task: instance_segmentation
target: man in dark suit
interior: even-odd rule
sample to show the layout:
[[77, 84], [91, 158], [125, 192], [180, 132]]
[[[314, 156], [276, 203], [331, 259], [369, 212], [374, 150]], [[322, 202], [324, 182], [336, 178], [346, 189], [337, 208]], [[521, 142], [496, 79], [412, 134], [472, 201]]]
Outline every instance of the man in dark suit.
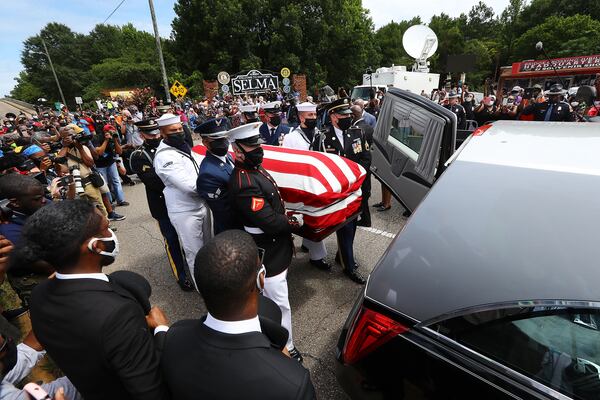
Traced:
[[114, 261], [119, 249], [118, 240], [108, 226], [108, 221], [92, 204], [82, 200], [72, 200], [52, 204], [41, 209], [29, 218], [23, 230], [22, 240], [11, 256], [11, 263], [45, 263], [54, 266], [57, 271], [55, 277], [40, 284], [33, 291], [30, 308], [33, 331], [41, 344], [86, 400], [169, 399], [160, 371], [156, 341], [163, 340], [168, 321], [160, 309], [150, 307], [148, 299], [150, 290], [148, 283], [138, 275], [131, 273], [135, 278], [127, 281], [102, 274], [102, 268]]
[[265, 144], [275, 146], [280, 146], [283, 140], [283, 136], [289, 132], [290, 128], [286, 125], [281, 123], [280, 108], [280, 102], [276, 101], [276, 102], [267, 103], [262, 107], [264, 111], [267, 122], [264, 122], [260, 127], [260, 134]]
[[258, 248], [249, 234], [238, 230], [231, 230], [219, 234], [198, 252], [196, 258], [195, 279], [209, 313], [200, 320], [179, 321], [170, 328], [166, 338], [161, 362], [166, 380], [174, 400], [220, 399], [260, 399], [264, 400], [315, 399], [315, 394], [309, 372], [299, 363], [282, 353], [280, 345], [275, 345], [269, 335], [273, 328], [273, 322], [258, 315], [259, 294], [264, 288], [265, 270], [260, 258]]
[[226, 118], [213, 118], [196, 127], [195, 132], [201, 135], [203, 145], [207, 148], [206, 155], [200, 166], [196, 186], [198, 194], [205, 199], [213, 215], [213, 229], [215, 235], [226, 230], [235, 228], [235, 224], [231, 209], [228, 185], [234, 166], [233, 158], [228, 154], [229, 142], [227, 135], [228, 126]]
[[[368, 171], [370, 163], [370, 156], [364, 134], [360, 127], [352, 127], [353, 122], [352, 115], [350, 108], [350, 100], [347, 98], [341, 98], [327, 105], [327, 112], [330, 118], [331, 124], [326, 130], [321, 151], [345, 157], [361, 165]], [[366, 280], [358, 271], [358, 264], [354, 261], [353, 245], [357, 224], [355, 220], [349, 222], [336, 232], [338, 244], [338, 257], [335, 259], [341, 261], [345, 274], [353, 281], [360, 284], [364, 284]]]

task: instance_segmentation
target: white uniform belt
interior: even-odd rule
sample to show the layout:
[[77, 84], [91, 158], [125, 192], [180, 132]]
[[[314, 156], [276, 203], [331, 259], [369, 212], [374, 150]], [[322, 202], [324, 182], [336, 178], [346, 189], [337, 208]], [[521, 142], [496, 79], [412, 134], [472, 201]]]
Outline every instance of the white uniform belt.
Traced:
[[252, 227], [244, 226], [245, 231], [251, 234], [263, 234], [264, 232], [263, 230], [257, 227]]

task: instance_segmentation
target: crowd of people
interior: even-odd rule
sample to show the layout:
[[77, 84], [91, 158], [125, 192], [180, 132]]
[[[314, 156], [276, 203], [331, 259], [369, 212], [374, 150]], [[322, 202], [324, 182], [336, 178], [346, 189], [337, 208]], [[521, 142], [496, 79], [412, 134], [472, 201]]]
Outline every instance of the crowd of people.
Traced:
[[[287, 212], [276, 182], [262, 166], [264, 144], [336, 154], [361, 164], [368, 172], [375, 117], [364, 111], [365, 102], [342, 98], [323, 105], [266, 97], [227, 99], [149, 107], [115, 103], [103, 110], [45, 111], [32, 116], [8, 114], [2, 126], [0, 164], [0, 270], [22, 303], [19, 309], [4, 310], [0, 330], [0, 364], [3, 375], [0, 399], [27, 399], [25, 393], [16, 386], [46, 353], [65, 376], [41, 386], [52, 396], [70, 399], [193, 398], [204, 395], [209, 398], [315, 398], [309, 372], [302, 366], [303, 356], [294, 344], [287, 275], [294, 251], [293, 235], [301, 230], [304, 216]], [[209, 312], [201, 321], [180, 321], [171, 326], [163, 312], [149, 303], [149, 283], [142, 276], [122, 270], [106, 275], [102, 268], [113, 263], [120, 250], [114, 222], [126, 219], [115, 210], [128, 206], [122, 185], [135, 184], [131, 177], [136, 175], [145, 187], [150, 215], [157, 221], [164, 239], [168, 262], [182, 291], [199, 291]], [[352, 254], [357, 223], [355, 219], [337, 231], [338, 251], [336, 259], [346, 275], [357, 284], [366, 283]], [[304, 239], [300, 249], [309, 253], [311, 266], [330, 272], [325, 243]], [[32, 329], [18, 345], [10, 321], [28, 311]], [[365, 182], [360, 224], [370, 226], [368, 203], [370, 183]], [[200, 138], [207, 151], [203, 159], [192, 150], [194, 137]]]
[[[179, 101], [165, 105], [153, 98], [146, 105], [114, 101], [99, 103], [100, 110], [42, 110], [33, 116], [6, 114], [0, 134], [0, 280], [6, 278], [22, 304], [18, 309], [4, 310], [0, 319], [0, 399], [27, 399], [17, 385], [47, 352], [65, 376], [42, 386], [55, 399], [87, 399], [296, 398], [315, 398], [309, 372], [302, 365], [303, 357], [293, 340], [292, 311], [288, 296], [287, 274], [295, 249], [293, 235], [302, 231], [303, 215], [288, 212], [275, 180], [263, 167], [263, 144], [334, 154], [356, 162], [365, 169], [360, 216], [336, 230], [337, 248], [335, 259], [349, 279], [358, 284], [366, 283], [352, 252], [357, 226], [370, 226], [371, 150], [378, 113], [384, 93], [372, 93], [370, 100], [350, 99], [343, 90], [317, 104], [309, 97], [305, 102], [273, 92], [260, 96], [231, 96]], [[156, 220], [164, 240], [169, 267], [182, 291], [199, 291], [209, 312], [200, 320], [179, 321], [170, 326], [167, 316], [149, 302], [150, 286], [143, 276], [123, 270], [107, 275], [102, 269], [114, 262], [120, 251], [115, 222], [126, 218], [119, 212], [128, 205], [122, 185], [135, 185], [134, 176], [144, 185], [150, 216]], [[570, 121], [578, 118], [561, 85], [552, 85], [549, 90], [513, 88], [504, 102], [487, 95], [478, 104], [467, 86], [420, 94], [456, 113], [459, 129], [470, 129], [496, 119], [532, 119], [544, 121]], [[299, 250], [308, 253], [311, 266], [320, 270], [331, 271], [324, 242], [303, 238]], [[29, 312], [32, 328], [19, 345], [11, 320]], [[382, 201], [373, 206], [380, 213], [391, 208], [391, 193], [383, 186]], [[194, 151], [194, 139], [200, 139], [207, 152], [204, 158]]]

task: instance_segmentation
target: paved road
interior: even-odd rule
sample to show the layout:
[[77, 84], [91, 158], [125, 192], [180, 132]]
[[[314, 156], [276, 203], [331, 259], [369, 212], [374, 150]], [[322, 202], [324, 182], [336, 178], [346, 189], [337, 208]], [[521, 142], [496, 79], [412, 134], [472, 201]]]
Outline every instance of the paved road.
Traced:
[[19, 104], [14, 103], [7, 99], [2, 98], [0, 101], [0, 119], [4, 119], [6, 113], [11, 112], [17, 115], [22, 111], [29, 117], [31, 116], [31, 113], [36, 112], [32, 108]]
[[[307, 254], [298, 252], [291, 265], [288, 279], [292, 312], [295, 345], [304, 355], [304, 365], [309, 368], [319, 399], [345, 399], [344, 395], [336, 382], [334, 374], [335, 358], [335, 348], [340, 328], [344, 322], [350, 309], [362, 287], [352, 282], [342, 274], [340, 266], [335, 266], [331, 274], [310, 267]], [[147, 277], [153, 288], [152, 303], [163, 308], [172, 321], [189, 318], [198, 318], [205, 313], [205, 307], [199, 294], [180, 291], [168, 266], [160, 233], [156, 224], [149, 214], [142, 184], [138, 182], [134, 187], [125, 187], [126, 199], [132, 204], [127, 207], [117, 208], [118, 212], [128, 216], [125, 221], [114, 223], [121, 245], [121, 252], [116, 262], [108, 270], [126, 269], [135, 271]], [[373, 212], [373, 229], [359, 228], [355, 243], [355, 254], [361, 270], [366, 275], [371, 271], [376, 262], [392, 240], [391, 236], [399, 231], [406, 220], [401, 216], [403, 209], [394, 201], [392, 209], [383, 213]], [[329, 261], [333, 264], [336, 248], [335, 235], [326, 239]], [[374, 179], [372, 203], [380, 201], [380, 186]], [[295, 239], [296, 246], [300, 246], [300, 239]]]

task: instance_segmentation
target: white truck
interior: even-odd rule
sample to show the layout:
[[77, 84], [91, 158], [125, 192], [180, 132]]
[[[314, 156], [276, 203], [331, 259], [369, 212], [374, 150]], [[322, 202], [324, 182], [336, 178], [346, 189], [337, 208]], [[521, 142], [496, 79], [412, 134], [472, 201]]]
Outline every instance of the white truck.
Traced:
[[420, 94], [423, 90], [430, 96], [433, 89], [438, 89], [439, 85], [439, 74], [420, 72], [409, 72], [405, 66], [396, 66], [392, 65], [391, 67], [384, 67], [378, 68], [373, 74], [363, 74], [363, 83], [353, 88], [351, 96], [352, 100], [359, 98], [368, 101], [372, 89], [386, 92], [388, 88], [393, 87], [409, 91], [416, 94]]

